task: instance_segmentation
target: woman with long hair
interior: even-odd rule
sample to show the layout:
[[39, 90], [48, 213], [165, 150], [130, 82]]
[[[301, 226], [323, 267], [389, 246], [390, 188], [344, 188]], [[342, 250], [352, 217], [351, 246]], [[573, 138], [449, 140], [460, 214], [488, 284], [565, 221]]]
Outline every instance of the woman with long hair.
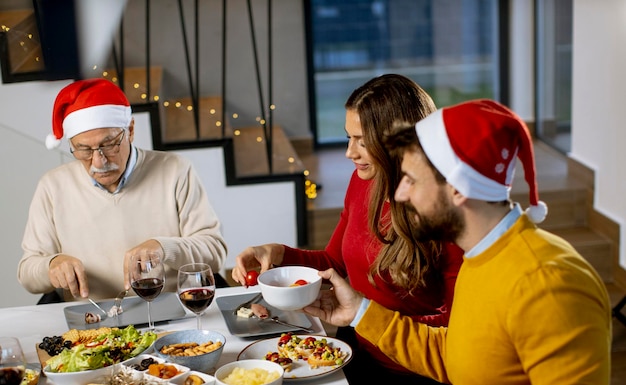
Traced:
[[[401, 178], [400, 159], [389, 154], [384, 147], [383, 138], [397, 122], [415, 123], [437, 109], [428, 94], [412, 80], [402, 75], [388, 74], [371, 79], [352, 93], [345, 104], [346, 112], [345, 130], [349, 139], [346, 155], [356, 166], [348, 186], [339, 222], [325, 250], [304, 250], [278, 244], [269, 244], [247, 248], [237, 256], [232, 278], [243, 285], [247, 271], [260, 267], [262, 271], [278, 265], [306, 265], [322, 270], [332, 267], [343, 276], [348, 278], [352, 287], [384, 306], [433, 326], [447, 326], [457, 273], [462, 261], [462, 251], [454, 245], [435, 242], [418, 242], [411, 237], [410, 224], [414, 216], [405, 205], [394, 200], [394, 191]], [[418, 376], [396, 364], [372, 345], [357, 335], [351, 327], [337, 329], [337, 337], [353, 346], [353, 359], [343, 370], [349, 382], [354, 384], [388, 381], [401, 383], [434, 384], [433, 380]]]

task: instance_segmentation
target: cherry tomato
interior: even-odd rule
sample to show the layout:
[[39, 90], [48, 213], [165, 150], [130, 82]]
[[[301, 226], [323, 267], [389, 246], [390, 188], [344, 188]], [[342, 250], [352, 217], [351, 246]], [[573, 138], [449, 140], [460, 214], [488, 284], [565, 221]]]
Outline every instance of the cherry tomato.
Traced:
[[299, 286], [307, 285], [309, 283], [306, 280], [300, 279], [298, 280], [293, 284]]
[[257, 280], [259, 274], [257, 271], [253, 270], [249, 271], [248, 270], [245, 280], [247, 286], [253, 286], [257, 285], [258, 281]]

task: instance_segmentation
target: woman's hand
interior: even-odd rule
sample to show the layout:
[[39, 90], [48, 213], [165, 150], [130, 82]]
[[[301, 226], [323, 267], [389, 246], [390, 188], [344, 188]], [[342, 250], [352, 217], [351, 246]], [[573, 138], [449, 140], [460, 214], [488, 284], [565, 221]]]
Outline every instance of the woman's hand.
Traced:
[[254, 270], [260, 270], [261, 273], [269, 269], [274, 265], [278, 265], [282, 263], [284, 252], [284, 246], [276, 243], [250, 247], [243, 250], [236, 258], [236, 265], [233, 269], [231, 275], [233, 280], [244, 286], [248, 287], [248, 282], [246, 279], [249, 271]]

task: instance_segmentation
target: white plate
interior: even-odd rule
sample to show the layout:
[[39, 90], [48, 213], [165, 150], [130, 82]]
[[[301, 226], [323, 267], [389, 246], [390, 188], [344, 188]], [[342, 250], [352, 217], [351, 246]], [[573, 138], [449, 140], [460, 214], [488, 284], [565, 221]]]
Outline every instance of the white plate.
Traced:
[[[316, 335], [298, 335], [297, 336], [303, 339], [307, 337], [314, 337], [320, 339], [325, 338], [330, 346], [339, 348], [347, 354], [342, 365], [334, 366], [320, 367], [315, 369], [311, 369], [305, 360], [298, 360], [293, 362], [292, 369], [284, 374], [284, 380], [307, 380], [328, 375], [344, 367], [352, 359], [352, 349], [348, 344], [340, 340], [326, 336]], [[237, 360], [250, 359], [264, 359], [267, 352], [277, 352], [277, 344], [280, 337], [275, 337], [254, 342], [243, 349], [238, 355]]]

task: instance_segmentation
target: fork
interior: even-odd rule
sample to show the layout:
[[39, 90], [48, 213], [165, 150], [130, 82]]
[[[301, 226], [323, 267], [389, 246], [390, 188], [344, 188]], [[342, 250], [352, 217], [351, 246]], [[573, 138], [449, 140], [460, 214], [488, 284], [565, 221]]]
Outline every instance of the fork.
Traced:
[[123, 310], [121, 306], [123, 300], [128, 293], [128, 290], [122, 290], [117, 296], [114, 301], [114, 304], [107, 314], [107, 315], [111, 317], [115, 317], [120, 314]]
[[247, 308], [252, 304], [256, 302], [262, 297], [262, 293], [260, 292], [251, 299], [239, 305], [234, 309], [233, 314], [235, 314], [236, 315], [238, 310], [243, 307]]
[[92, 299], [90, 298], [88, 298], [88, 301], [100, 311], [104, 314], [105, 317], [109, 314], [97, 303]]

